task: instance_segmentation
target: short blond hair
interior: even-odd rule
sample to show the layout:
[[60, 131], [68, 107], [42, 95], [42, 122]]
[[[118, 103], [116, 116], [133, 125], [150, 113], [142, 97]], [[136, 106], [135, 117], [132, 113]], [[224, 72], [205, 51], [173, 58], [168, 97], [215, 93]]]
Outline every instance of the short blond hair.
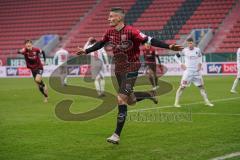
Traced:
[[119, 7], [115, 7], [111, 8], [110, 12], [112, 12], [120, 14], [124, 17], [125, 17], [125, 12], [123, 8]]

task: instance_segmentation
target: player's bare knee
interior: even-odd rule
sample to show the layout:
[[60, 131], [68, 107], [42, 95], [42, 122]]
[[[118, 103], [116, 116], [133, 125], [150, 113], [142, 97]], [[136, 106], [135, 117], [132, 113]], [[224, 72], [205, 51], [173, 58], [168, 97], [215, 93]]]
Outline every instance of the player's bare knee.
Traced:
[[122, 105], [127, 104], [127, 97], [126, 96], [122, 94], [118, 94], [117, 98], [118, 104], [118, 105]]
[[42, 80], [41, 76], [39, 76], [37, 75], [35, 79], [36, 84], [37, 83], [40, 83]]

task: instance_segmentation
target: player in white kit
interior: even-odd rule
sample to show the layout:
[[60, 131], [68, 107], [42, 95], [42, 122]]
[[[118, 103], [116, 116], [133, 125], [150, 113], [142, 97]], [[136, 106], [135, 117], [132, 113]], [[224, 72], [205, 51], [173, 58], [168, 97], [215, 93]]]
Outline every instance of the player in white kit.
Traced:
[[236, 62], [237, 60], [237, 71], [238, 69], [237, 75], [234, 81], [232, 88], [230, 92], [233, 93], [237, 93], [236, 89], [239, 81], [240, 79], [240, 48], [238, 48], [236, 55], [236, 60], [237, 58]]
[[[99, 97], [103, 97], [105, 96], [104, 92], [105, 88], [105, 79], [104, 81], [105, 74], [107, 69], [108, 71], [109, 64], [108, 57], [106, 52], [104, 48], [101, 49], [97, 51], [93, 52], [90, 53], [91, 59], [91, 71], [92, 79], [96, 80], [94, 82], [95, 86], [98, 96]], [[97, 42], [95, 38], [91, 37], [90, 37], [84, 46], [84, 49], [86, 49], [92, 46]]]
[[60, 49], [56, 52], [54, 56], [53, 61], [54, 63], [57, 59], [57, 64], [59, 68], [61, 73], [59, 74], [63, 75], [61, 77], [61, 81], [63, 85], [67, 85], [67, 64], [63, 64], [66, 62], [67, 62], [69, 54], [67, 50], [66, 52], [66, 50], [62, 48]]
[[[200, 89], [200, 92], [207, 106], [214, 106], [208, 99], [204, 86], [203, 79], [201, 74], [202, 62], [202, 54], [200, 49], [194, 46], [194, 43], [192, 38], [189, 38], [187, 41], [188, 47], [184, 48], [181, 52], [176, 55], [175, 54], [175, 59], [184, 71], [182, 78], [181, 83], [176, 93], [175, 103], [174, 106], [177, 107], [181, 107], [179, 103], [180, 97], [182, 94], [185, 88], [191, 84], [192, 83]], [[180, 57], [183, 56], [184, 56], [184, 63], [181, 62]]]

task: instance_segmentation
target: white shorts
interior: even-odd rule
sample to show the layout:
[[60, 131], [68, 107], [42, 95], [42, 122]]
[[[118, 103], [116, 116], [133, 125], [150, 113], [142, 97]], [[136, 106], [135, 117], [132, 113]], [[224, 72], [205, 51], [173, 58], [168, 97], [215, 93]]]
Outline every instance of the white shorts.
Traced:
[[181, 82], [181, 86], [183, 87], [187, 87], [191, 85], [192, 82], [195, 86], [200, 86], [204, 85], [203, 80], [201, 73], [197, 71], [193, 71], [185, 70], [182, 77]]
[[237, 73], [237, 78], [240, 78], [240, 66]]

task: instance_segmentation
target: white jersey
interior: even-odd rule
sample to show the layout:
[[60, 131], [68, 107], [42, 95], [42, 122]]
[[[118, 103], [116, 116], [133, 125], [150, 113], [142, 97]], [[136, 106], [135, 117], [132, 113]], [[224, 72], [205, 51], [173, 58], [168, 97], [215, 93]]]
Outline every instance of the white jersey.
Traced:
[[66, 51], [65, 49], [61, 49], [57, 51], [54, 56], [53, 61], [55, 62], [57, 58], [57, 64], [60, 65], [64, 63], [68, 60], [68, 55], [69, 55], [68, 51]]
[[[188, 48], [190, 47], [187, 47], [183, 49], [180, 53], [181, 56], [184, 56], [184, 63], [186, 66], [186, 70], [193, 71], [199, 70], [198, 69], [198, 65], [201, 64], [202, 64], [202, 54], [200, 49], [196, 47], [195, 46], [192, 50], [190, 49]], [[179, 63], [181, 64], [182, 63], [178, 57], [176, 56], [175, 55], [175, 60]]]
[[[99, 76], [102, 77], [104, 77], [107, 70], [107, 65], [109, 65], [108, 57], [106, 52], [104, 48], [102, 48], [98, 50], [93, 52], [89, 53], [91, 57], [91, 74], [93, 79], [94, 79]], [[91, 47], [95, 44], [89, 44], [89, 42], [88, 42], [84, 45], [84, 49], [86, 49]]]
[[90, 53], [92, 61], [96, 60], [100, 60], [104, 63], [102, 64], [108, 64], [108, 61], [107, 54], [104, 48], [99, 49], [98, 51], [92, 52]]
[[237, 64], [238, 70], [240, 70], [240, 49], [239, 47], [236, 54]]
[[[99, 60], [104, 64], [109, 64], [108, 59], [107, 53], [106, 52], [104, 48], [102, 48], [98, 50], [90, 53], [91, 57], [91, 63], [94, 63], [94, 61]], [[89, 48], [93, 46], [93, 44], [91, 45], [90, 46], [87, 42], [84, 47], [84, 49], [85, 49]]]

